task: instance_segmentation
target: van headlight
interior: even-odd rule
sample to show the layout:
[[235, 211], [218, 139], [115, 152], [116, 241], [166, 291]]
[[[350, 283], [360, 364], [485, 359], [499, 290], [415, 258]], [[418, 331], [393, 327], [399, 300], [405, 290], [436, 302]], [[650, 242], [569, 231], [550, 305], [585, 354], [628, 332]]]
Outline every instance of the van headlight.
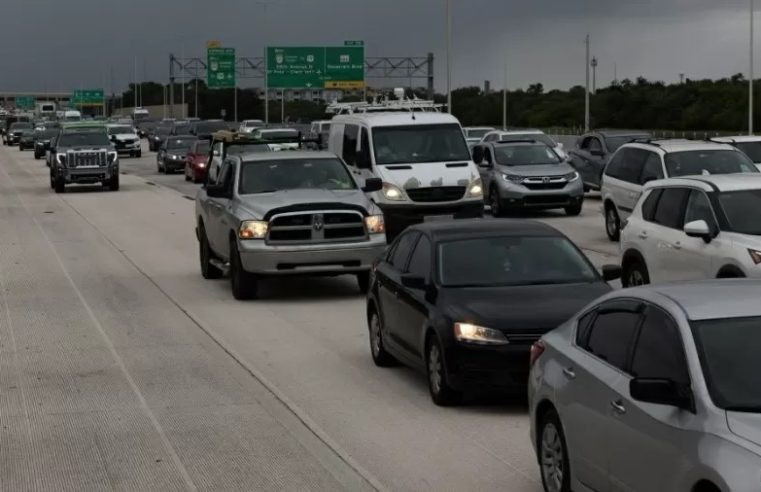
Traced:
[[368, 233], [371, 234], [380, 234], [385, 233], [385, 224], [383, 215], [372, 215], [364, 218], [364, 222]]
[[479, 198], [483, 197], [483, 191], [482, 182], [481, 178], [476, 178], [470, 185], [468, 192], [468, 197]]
[[263, 239], [266, 237], [268, 230], [268, 222], [264, 221], [243, 221], [239, 228], [238, 235], [240, 239]]
[[393, 184], [384, 182], [382, 190], [383, 195], [387, 200], [394, 201], [404, 201], [405, 199], [404, 195], [401, 189], [397, 186]]

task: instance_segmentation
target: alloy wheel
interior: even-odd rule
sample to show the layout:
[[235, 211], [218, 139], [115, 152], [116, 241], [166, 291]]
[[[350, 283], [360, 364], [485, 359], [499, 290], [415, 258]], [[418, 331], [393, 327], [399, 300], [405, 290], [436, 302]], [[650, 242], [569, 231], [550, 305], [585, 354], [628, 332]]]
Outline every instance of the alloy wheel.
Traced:
[[371, 317], [370, 324], [370, 340], [372, 353], [373, 357], [377, 358], [379, 357], [382, 345], [380, 322], [379, 317], [377, 313], [373, 313]]
[[550, 422], [544, 426], [542, 435], [541, 448], [541, 470], [544, 480], [545, 485], [549, 492], [561, 492], [564, 478], [564, 462], [563, 447], [560, 435], [554, 423]]
[[429, 350], [428, 363], [428, 372], [430, 384], [433, 393], [438, 394], [441, 392], [442, 380], [441, 353], [437, 343], [432, 343]]

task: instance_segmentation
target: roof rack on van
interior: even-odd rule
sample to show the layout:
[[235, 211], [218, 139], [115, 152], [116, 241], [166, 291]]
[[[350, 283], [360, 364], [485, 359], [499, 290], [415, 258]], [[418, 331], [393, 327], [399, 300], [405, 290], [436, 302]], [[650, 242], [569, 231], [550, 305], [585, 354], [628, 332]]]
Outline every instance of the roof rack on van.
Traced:
[[371, 102], [344, 103], [334, 102], [328, 105], [325, 113], [338, 115], [347, 114], [356, 114], [388, 112], [441, 112], [445, 105], [436, 103], [431, 100], [423, 100], [415, 98], [411, 99], [404, 99], [390, 100], [386, 98], [381, 99], [377, 98]]
[[630, 140], [629, 143], [636, 143], [653, 145], [658, 147], [662, 146], [657, 142], [664, 139], [658, 139], [649, 137], [645, 137], [643, 138], [635, 138]]

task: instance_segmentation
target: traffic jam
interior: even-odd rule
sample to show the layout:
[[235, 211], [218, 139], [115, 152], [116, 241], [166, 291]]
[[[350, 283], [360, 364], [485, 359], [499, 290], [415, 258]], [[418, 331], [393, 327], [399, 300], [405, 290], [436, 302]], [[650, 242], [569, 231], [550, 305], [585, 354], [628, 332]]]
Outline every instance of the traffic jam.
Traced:
[[[2, 141], [48, 166], [52, 193], [71, 193], [80, 185], [120, 191], [120, 177], [145, 151], [155, 162], [155, 172], [198, 185], [193, 207], [201, 278], [227, 279], [233, 299], [256, 303], [265, 284], [275, 277], [295, 285], [305, 277], [350, 276], [364, 297], [367, 356], [381, 371], [394, 366], [408, 366], [426, 382], [432, 405], [449, 407], [468, 404], [473, 395], [497, 394], [528, 403], [529, 434], [544, 491], [592, 490], [757, 491], [761, 488], [761, 360], [756, 353], [761, 344], [761, 283], [751, 280], [761, 272], [761, 165], [751, 159], [760, 144], [729, 136], [710, 140], [658, 139], [639, 131], [596, 131], [580, 136], [571, 149], [538, 129], [462, 128], [458, 120], [433, 101], [408, 100], [403, 96], [378, 98], [370, 102], [329, 104], [326, 117], [305, 129], [265, 125], [261, 120], [154, 119], [136, 110], [130, 118], [86, 118], [72, 110], [45, 117], [12, 112], [0, 114]], [[618, 248], [618, 260], [599, 266], [560, 228], [535, 219], [550, 209], [570, 225], [599, 209], [599, 231]]]

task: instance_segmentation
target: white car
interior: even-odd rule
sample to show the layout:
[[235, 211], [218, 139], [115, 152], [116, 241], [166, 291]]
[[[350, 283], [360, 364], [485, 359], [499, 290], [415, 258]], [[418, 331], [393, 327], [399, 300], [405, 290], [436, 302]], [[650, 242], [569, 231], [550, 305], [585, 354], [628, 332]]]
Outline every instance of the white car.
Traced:
[[491, 132], [495, 130], [493, 127], [464, 127], [463, 130], [467, 143], [471, 148], [475, 145], [481, 142], [484, 136]]
[[250, 119], [246, 120], [243, 120], [240, 125], [238, 131], [242, 133], [251, 133], [255, 130], [259, 128], [264, 128], [265, 124], [262, 120], [254, 119]]
[[761, 277], [761, 215], [756, 211], [761, 210], [761, 173], [701, 176], [666, 179], [649, 183], [621, 233], [621, 260], [624, 286], [701, 279], [751, 277]]
[[549, 136], [542, 131], [537, 129], [527, 129], [523, 130], [493, 130], [482, 137], [481, 142], [496, 142], [510, 140], [529, 139], [544, 143], [552, 148], [560, 158], [564, 160], [568, 158], [563, 144], [555, 141]]
[[142, 157], [141, 147], [140, 138], [136, 130], [133, 126], [124, 124], [108, 124], [106, 126], [109, 137], [115, 149], [119, 153], [127, 153], [132, 157]]
[[[291, 128], [259, 128], [252, 131], [252, 136], [257, 139], [270, 140], [275, 140], [275, 142], [269, 143], [270, 150], [274, 151], [295, 150], [299, 150], [301, 147], [300, 138], [301, 140], [301, 134], [298, 130]], [[282, 142], [277, 142], [277, 140], [282, 140]]]
[[729, 144], [734, 146], [746, 154], [761, 171], [761, 136], [749, 135], [743, 135], [741, 136], [719, 137], [711, 139], [714, 141]]
[[605, 168], [602, 179], [601, 191], [604, 213], [606, 233], [611, 241], [619, 240], [622, 223], [632, 212], [647, 182], [665, 178], [685, 176], [743, 173], [758, 173], [759, 171], [746, 155], [731, 145], [707, 141], [686, 140], [682, 139], [659, 140], [642, 139], [621, 146], [610, 159]]

